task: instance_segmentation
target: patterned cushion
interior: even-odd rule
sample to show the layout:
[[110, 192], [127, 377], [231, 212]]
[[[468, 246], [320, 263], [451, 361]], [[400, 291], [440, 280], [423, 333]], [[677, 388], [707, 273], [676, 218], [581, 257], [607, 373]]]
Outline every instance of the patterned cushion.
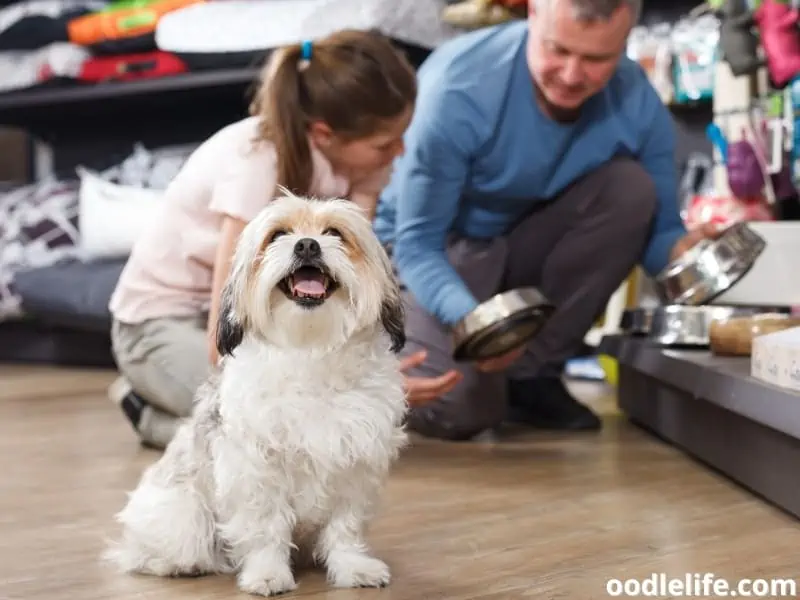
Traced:
[[0, 195], [0, 322], [22, 316], [21, 299], [14, 286], [14, 275], [22, 270], [53, 265], [62, 260], [71, 259], [78, 257], [78, 181], [46, 181], [18, 188]]

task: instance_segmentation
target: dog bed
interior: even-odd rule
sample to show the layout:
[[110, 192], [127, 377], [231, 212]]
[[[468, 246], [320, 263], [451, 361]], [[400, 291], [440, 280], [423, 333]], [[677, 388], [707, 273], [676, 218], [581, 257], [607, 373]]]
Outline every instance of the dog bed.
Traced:
[[163, 16], [156, 27], [155, 40], [159, 49], [179, 55], [194, 70], [238, 66], [245, 67], [257, 64], [270, 49], [307, 39], [316, 39], [342, 29], [376, 30], [403, 45], [431, 50], [458, 33], [440, 21], [439, 14], [445, 4], [444, 0], [326, 0], [227, 0], [223, 2], [203, 2], [173, 11]]
[[[159, 196], [197, 145], [193, 144], [148, 149], [138, 143], [131, 154], [115, 165], [91, 173], [88, 177], [63, 180], [50, 180], [3, 190], [0, 194], [0, 362], [6, 362], [113, 367], [110, 340], [111, 317], [108, 304], [127, 258], [127, 247], [120, 251], [122, 241], [130, 246], [133, 233], [128, 204], [139, 205], [144, 195]], [[106, 210], [109, 221], [98, 220], [98, 209]], [[107, 213], [111, 200], [120, 206], [114, 214]], [[114, 233], [119, 239], [108, 239], [107, 233]]]
[[138, 0], [134, 1], [122, 0], [108, 6], [106, 10], [87, 15], [71, 20], [66, 28], [71, 42], [91, 49], [93, 53], [111, 55], [153, 51], [154, 47], [154, 33], [159, 19], [169, 12], [203, 0]]
[[0, 323], [0, 363], [39, 364], [78, 367], [92, 367], [115, 368], [109, 335], [63, 327], [59, 327], [33, 320], [20, 320]]
[[0, 51], [17, 50], [36, 50], [57, 42], [69, 42], [67, 26], [71, 20], [105, 8], [107, 3], [99, 0], [23, 0], [0, 9]]
[[48, 267], [33, 269], [18, 273], [15, 278], [16, 289], [21, 298], [24, 313], [40, 322], [55, 327], [60, 327], [109, 335], [111, 325], [111, 316], [108, 306], [112, 294], [126, 262], [126, 257], [85, 262], [77, 260], [67, 261]]
[[160, 51], [147, 52], [106, 56], [95, 56], [85, 61], [77, 78], [80, 82], [93, 83], [116, 81], [129, 81], [145, 79], [153, 79], [181, 74], [187, 71], [187, 67], [181, 59], [173, 54]]

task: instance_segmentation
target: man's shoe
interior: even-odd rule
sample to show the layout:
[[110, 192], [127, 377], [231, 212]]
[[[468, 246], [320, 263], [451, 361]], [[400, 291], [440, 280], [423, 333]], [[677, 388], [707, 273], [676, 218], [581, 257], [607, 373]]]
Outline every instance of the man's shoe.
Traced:
[[566, 431], [595, 431], [601, 429], [602, 423], [599, 417], [585, 405], [577, 401], [569, 392], [560, 378], [548, 377], [519, 380], [510, 380], [509, 385], [509, 399], [508, 420], [542, 429]]

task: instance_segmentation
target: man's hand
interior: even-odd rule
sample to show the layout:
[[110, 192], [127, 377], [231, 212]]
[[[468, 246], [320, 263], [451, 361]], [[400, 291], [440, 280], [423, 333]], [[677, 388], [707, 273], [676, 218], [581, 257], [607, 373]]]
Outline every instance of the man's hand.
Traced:
[[725, 228], [715, 223], [703, 223], [698, 227], [690, 231], [675, 244], [671, 251], [670, 258], [672, 261], [677, 260], [680, 256], [700, 242], [705, 239], [715, 239], [719, 237]]
[[[438, 399], [452, 390], [464, 378], [459, 371], [451, 370], [437, 377], [405, 377], [405, 384], [408, 404], [412, 407], [420, 406]], [[400, 364], [400, 369], [404, 372], [411, 368], [421, 365], [427, 357], [426, 351], [420, 351], [403, 359]]]
[[486, 372], [497, 372], [506, 370], [509, 367], [524, 354], [525, 346], [520, 346], [502, 355], [492, 358], [476, 362], [476, 368], [481, 371]]

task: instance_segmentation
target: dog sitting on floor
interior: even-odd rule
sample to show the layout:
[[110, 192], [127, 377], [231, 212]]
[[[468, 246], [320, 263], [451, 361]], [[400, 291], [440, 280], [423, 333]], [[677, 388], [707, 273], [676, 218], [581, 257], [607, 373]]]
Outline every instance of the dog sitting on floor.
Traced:
[[388, 256], [375, 237], [367, 219], [356, 205], [344, 200], [311, 200], [284, 193], [246, 227], [240, 238], [224, 293], [216, 341], [222, 358], [218, 372], [198, 391], [193, 416], [183, 425], [158, 462], [148, 468], [117, 519], [123, 526], [122, 538], [105, 553], [122, 571], [165, 576], [236, 573], [240, 590], [265, 597], [296, 589], [291, 551], [301, 547], [326, 569], [330, 584], [337, 587], [377, 587], [389, 584], [390, 568], [369, 552], [364, 535], [392, 464], [408, 440], [402, 423], [407, 406], [397, 354], [405, 342], [401, 299]]

